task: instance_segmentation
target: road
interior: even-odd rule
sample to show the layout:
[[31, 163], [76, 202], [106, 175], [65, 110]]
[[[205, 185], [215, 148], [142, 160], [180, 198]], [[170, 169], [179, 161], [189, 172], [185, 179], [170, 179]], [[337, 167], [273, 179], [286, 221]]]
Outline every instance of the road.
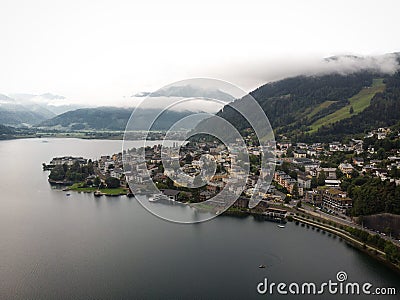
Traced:
[[[381, 238], [394, 243], [399, 246], [400, 246], [400, 241], [389, 236], [381, 234], [370, 229], [363, 227], [360, 225], [354, 222], [350, 217], [346, 216], [337, 216], [329, 214], [317, 209], [318, 210], [314, 211], [314, 207], [307, 204], [304, 204], [299, 210], [307, 213], [314, 216], [326, 219], [327, 220], [333, 221], [340, 224], [353, 227], [362, 230], [366, 231], [372, 235], [379, 234]], [[295, 209], [296, 207], [297, 201], [292, 201], [288, 204], [284, 206], [286, 206]]]

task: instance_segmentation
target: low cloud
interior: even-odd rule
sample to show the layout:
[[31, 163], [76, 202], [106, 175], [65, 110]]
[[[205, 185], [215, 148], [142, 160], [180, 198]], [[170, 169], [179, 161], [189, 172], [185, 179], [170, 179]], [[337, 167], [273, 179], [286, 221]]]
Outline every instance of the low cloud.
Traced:
[[218, 99], [222, 101], [229, 102], [233, 101], [236, 97], [229, 93], [222, 91], [217, 88], [208, 88], [200, 86], [202, 78], [198, 80], [198, 85], [189, 85], [191, 84], [181, 85], [175, 84], [151, 93], [147, 92], [141, 92], [131, 97], [180, 97], [184, 98], [193, 97], [200, 97], [213, 98]]
[[136, 97], [140, 98], [141, 97], [146, 97], [150, 95], [151, 93], [152, 92], [143, 91], [145, 92], [140, 92], [135, 94], [131, 96], [131, 98]]
[[325, 58], [307, 56], [305, 57], [290, 57], [260, 61], [234, 62], [225, 67], [221, 66], [216, 70], [211, 72], [211, 76], [219, 78], [224, 78], [229, 81], [234, 82], [240, 85], [244, 88], [250, 91], [268, 82], [275, 81], [290, 77], [302, 75], [311, 76], [323, 75], [336, 73], [337, 74], [346, 75], [363, 71], [372, 71], [385, 74], [392, 74], [399, 70], [399, 63], [400, 53], [393, 53], [376, 56], [366, 56], [342, 55]]
[[316, 69], [317, 73], [338, 73], [344, 75], [362, 71], [374, 71], [379, 73], [388, 74], [394, 74], [399, 68], [399, 64], [398, 59], [400, 56], [399, 54], [387, 54], [379, 56], [353, 56], [351, 55], [337, 56], [326, 58], [321, 65], [321, 70]]

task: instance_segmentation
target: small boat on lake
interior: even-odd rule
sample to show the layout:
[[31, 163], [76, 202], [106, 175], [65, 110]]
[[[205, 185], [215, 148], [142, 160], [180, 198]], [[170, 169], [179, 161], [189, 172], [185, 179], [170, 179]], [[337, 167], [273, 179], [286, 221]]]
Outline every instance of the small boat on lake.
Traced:
[[283, 225], [278, 225], [279, 228], [285, 228], [285, 226]]
[[263, 264], [259, 265], [259, 268], [265, 268], [267, 267]]
[[94, 192], [94, 196], [96, 197], [99, 197], [103, 195], [99, 190], [97, 190]]
[[154, 195], [150, 197], [149, 197], [148, 201], [151, 202], [157, 202], [161, 200], [168, 200], [168, 197], [164, 196], [166, 195], [159, 194], [155, 194], [157, 195]]

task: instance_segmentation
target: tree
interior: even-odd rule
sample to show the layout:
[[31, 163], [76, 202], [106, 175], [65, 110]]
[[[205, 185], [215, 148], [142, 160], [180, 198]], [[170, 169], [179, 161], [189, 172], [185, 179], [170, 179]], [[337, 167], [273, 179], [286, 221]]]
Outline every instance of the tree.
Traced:
[[97, 176], [96, 177], [93, 181], [93, 185], [95, 186], [99, 186], [101, 182], [100, 178], [101, 177]]
[[293, 155], [294, 150], [293, 146], [292, 146], [288, 148], [286, 152], [286, 156], [289, 157], [294, 157], [294, 153]]
[[63, 166], [59, 165], [56, 165], [51, 171], [50, 176], [49, 174], [49, 179], [56, 181], [61, 181], [65, 179], [65, 172]]
[[116, 188], [120, 187], [120, 180], [118, 178], [112, 177], [107, 177], [105, 181], [108, 188]]
[[325, 185], [326, 175], [324, 171], [322, 170], [319, 174], [317, 180], [318, 187], [319, 186], [323, 186]]
[[171, 178], [167, 176], [166, 181], [165, 179], [165, 184], [166, 184], [168, 188], [173, 188], [174, 186], [174, 182]]
[[336, 172], [336, 177], [339, 179], [343, 177], [344, 176], [343, 172], [339, 169], [337, 167]]
[[353, 169], [353, 171], [351, 173], [351, 177], [353, 178], [357, 178], [359, 176], [359, 172], [355, 169]]
[[81, 171], [80, 164], [77, 160], [75, 160], [72, 165], [71, 165], [69, 169], [72, 171], [70, 172], [79, 172]]
[[90, 175], [94, 173], [94, 171], [93, 162], [89, 159], [87, 167], [88, 174], [90, 174]]
[[299, 191], [297, 183], [296, 185], [295, 183], [292, 191], [292, 193], [295, 199], [296, 197], [296, 200], [299, 196]]
[[313, 176], [311, 180], [311, 188], [316, 188], [318, 185], [317, 177], [315, 177]]
[[100, 178], [98, 176], [94, 179], [93, 184], [95, 186], [99, 186], [101, 182]]
[[384, 159], [385, 157], [385, 155], [386, 153], [384, 148], [379, 148], [377, 152], [377, 158], [380, 159]]
[[355, 113], [354, 112], [353, 106], [351, 106], [349, 112], [351, 114]]
[[294, 170], [290, 170], [288, 175], [297, 180], [298, 176], [297, 172]]
[[400, 176], [400, 172], [398, 168], [395, 166], [393, 166], [390, 171], [389, 174], [390, 177], [397, 178]]
[[394, 244], [390, 242], [386, 242], [386, 244], [384, 248], [384, 251], [388, 260], [394, 262], [398, 261], [400, 256], [399, 254], [399, 250], [398, 249]]
[[178, 194], [178, 201], [183, 202], [191, 201], [190, 200], [189, 194], [185, 192], [182, 192]]

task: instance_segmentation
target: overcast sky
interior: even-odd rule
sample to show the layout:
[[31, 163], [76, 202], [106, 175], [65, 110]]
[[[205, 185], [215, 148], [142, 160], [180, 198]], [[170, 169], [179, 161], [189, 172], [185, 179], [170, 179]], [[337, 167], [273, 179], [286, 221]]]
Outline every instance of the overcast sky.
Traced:
[[152, 91], [172, 82], [193, 77], [212, 77], [229, 81], [247, 90], [251, 90], [267, 81], [298, 73], [303, 69], [315, 69], [324, 57], [341, 54], [374, 55], [400, 51], [400, 40], [398, 32], [400, 25], [400, 1], [365, 1], [250, 1], [148, 1], [100, 1], [47, 0], [39, 1], [0, 0], [0, 38], [0, 93], [29, 93], [40, 94], [48, 92], [65, 96], [71, 101], [94, 105], [128, 105], [132, 99], [128, 96], [143, 91]]

